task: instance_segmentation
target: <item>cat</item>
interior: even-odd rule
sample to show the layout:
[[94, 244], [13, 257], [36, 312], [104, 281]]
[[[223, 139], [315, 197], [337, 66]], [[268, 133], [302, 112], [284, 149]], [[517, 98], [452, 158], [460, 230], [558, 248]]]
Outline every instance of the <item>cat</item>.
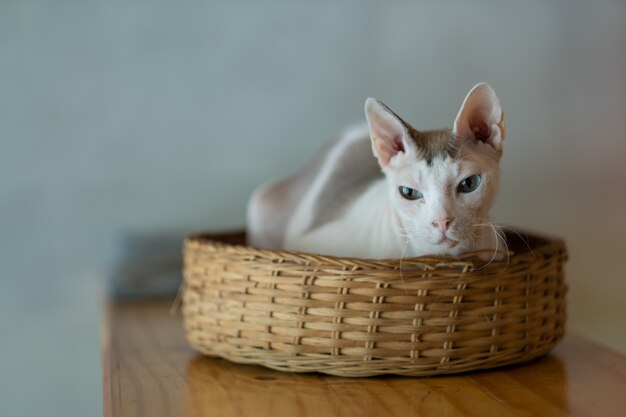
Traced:
[[498, 192], [500, 172], [499, 167], [505, 135], [504, 114], [494, 90], [485, 82], [472, 87], [463, 102], [451, 129], [417, 131], [379, 100], [368, 98], [365, 103], [366, 125], [348, 130], [334, 143], [329, 146], [303, 171], [288, 179], [259, 187], [252, 195], [248, 204], [247, 221], [248, 244], [255, 247], [290, 250], [338, 256], [366, 258], [402, 258], [424, 256], [457, 256], [470, 251], [480, 251], [494, 257], [505, 248], [501, 232], [491, 221], [489, 213]]

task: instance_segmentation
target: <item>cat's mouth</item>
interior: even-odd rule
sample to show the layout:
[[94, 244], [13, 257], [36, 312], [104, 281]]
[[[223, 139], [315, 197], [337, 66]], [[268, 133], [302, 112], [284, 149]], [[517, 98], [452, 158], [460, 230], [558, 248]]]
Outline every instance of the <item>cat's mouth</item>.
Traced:
[[458, 245], [459, 243], [459, 241], [448, 238], [450, 237], [445, 236], [436, 244], [440, 245], [445, 246], [448, 248], [452, 248]]

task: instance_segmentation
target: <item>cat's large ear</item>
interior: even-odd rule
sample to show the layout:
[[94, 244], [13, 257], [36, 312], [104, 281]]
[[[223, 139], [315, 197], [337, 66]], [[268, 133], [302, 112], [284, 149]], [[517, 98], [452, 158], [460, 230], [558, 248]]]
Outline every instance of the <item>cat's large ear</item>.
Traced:
[[456, 118], [454, 124], [453, 132], [456, 138], [465, 139], [473, 138], [488, 144], [494, 148], [497, 152], [502, 152], [505, 133], [504, 114], [501, 107], [500, 102], [491, 86], [485, 83], [480, 83], [473, 87], [466, 97]]
[[396, 156], [402, 153], [413, 150], [413, 145], [407, 140], [408, 133], [406, 124], [390, 109], [380, 101], [373, 98], [368, 98], [365, 103], [365, 112], [369, 128], [373, 152], [383, 169], [388, 168], [392, 159]]

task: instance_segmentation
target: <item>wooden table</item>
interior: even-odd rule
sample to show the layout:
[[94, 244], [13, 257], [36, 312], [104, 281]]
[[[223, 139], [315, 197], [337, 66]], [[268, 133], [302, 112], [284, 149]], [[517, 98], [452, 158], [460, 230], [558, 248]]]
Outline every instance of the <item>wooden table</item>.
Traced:
[[626, 358], [581, 337], [569, 336], [548, 356], [525, 365], [509, 367], [500, 370], [431, 378], [387, 377], [353, 379], [312, 374], [287, 374], [255, 366], [232, 364], [220, 359], [201, 356], [191, 349], [185, 341], [180, 315], [169, 315], [170, 301], [144, 301], [131, 303], [117, 303], [110, 305], [103, 331], [104, 349], [104, 416], [249, 416], [253, 417], [308, 416], [514, 416], [626, 416]]

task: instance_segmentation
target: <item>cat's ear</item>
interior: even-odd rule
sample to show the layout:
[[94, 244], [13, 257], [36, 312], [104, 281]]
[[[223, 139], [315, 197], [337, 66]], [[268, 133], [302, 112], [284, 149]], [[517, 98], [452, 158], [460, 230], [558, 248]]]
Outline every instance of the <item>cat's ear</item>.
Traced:
[[401, 119], [390, 109], [380, 101], [373, 98], [368, 98], [365, 103], [365, 112], [369, 128], [373, 152], [383, 169], [388, 167], [393, 157], [402, 153], [406, 153], [413, 150], [413, 146], [407, 139], [408, 133], [406, 123]]
[[502, 152], [505, 135], [505, 131], [504, 114], [501, 107], [500, 102], [493, 89], [487, 83], [480, 83], [473, 87], [466, 97], [456, 118], [454, 124], [453, 132], [455, 137], [462, 139], [468, 139], [472, 138], [488, 144], [498, 152]]

